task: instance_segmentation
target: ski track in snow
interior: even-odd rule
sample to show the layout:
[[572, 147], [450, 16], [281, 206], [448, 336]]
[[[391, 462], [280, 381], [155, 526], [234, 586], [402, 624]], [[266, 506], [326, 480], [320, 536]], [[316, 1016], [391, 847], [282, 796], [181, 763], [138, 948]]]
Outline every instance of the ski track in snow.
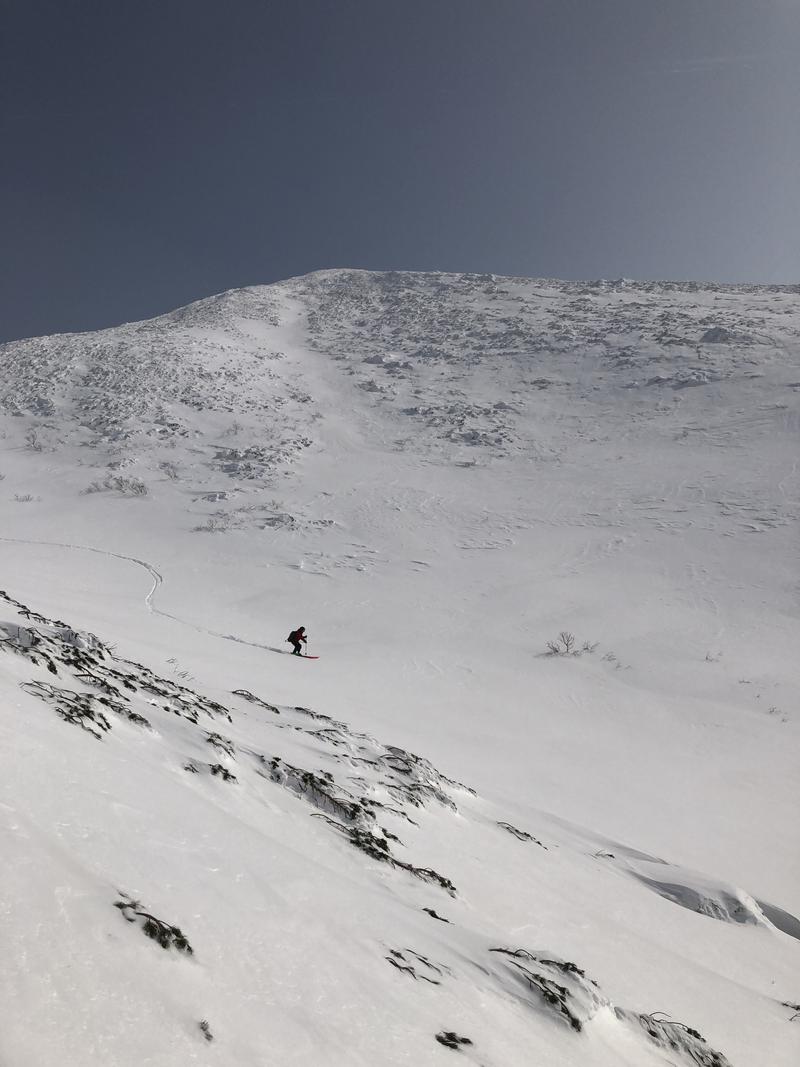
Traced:
[[166, 614], [155, 608], [154, 603], [155, 592], [162, 583], [163, 579], [160, 573], [150, 564], [135, 557], [91, 546], [79, 545], [69, 543], [0, 537], [0, 541], [7, 543], [63, 548], [83, 552], [88, 552], [129, 562], [143, 568], [149, 575], [153, 583], [149, 591], [144, 598], [144, 602], [149, 612], [157, 614]]
[[216, 632], [164, 611], [155, 605], [155, 594], [164, 582], [162, 574], [151, 564], [135, 557], [95, 547], [68, 543], [0, 537], [0, 541], [8, 543], [62, 548], [75, 551], [92, 553], [128, 562], [144, 569], [152, 580], [153, 584], [143, 600], [148, 612], [171, 620], [196, 631], [216, 638], [282, 654], [286, 654], [285, 650], [248, 641], [235, 635]]

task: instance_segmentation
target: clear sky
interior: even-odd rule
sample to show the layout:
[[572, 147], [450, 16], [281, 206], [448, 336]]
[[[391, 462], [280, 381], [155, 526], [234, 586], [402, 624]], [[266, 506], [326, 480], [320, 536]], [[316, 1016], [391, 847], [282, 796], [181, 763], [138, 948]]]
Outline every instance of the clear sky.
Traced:
[[433, 269], [574, 278], [625, 277], [777, 282], [800, 280], [800, 0], [0, 0], [0, 340], [145, 318], [214, 292], [330, 267]]

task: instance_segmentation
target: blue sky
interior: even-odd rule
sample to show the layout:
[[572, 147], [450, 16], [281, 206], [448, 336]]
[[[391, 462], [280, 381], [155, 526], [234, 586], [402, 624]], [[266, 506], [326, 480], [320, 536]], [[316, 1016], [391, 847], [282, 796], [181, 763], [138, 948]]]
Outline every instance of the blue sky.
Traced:
[[626, 277], [778, 282], [800, 280], [800, 0], [228, 0], [119, 0], [0, 0], [0, 340], [55, 331], [90, 329], [153, 315], [225, 288], [263, 283], [325, 267], [432, 269], [575, 278]]

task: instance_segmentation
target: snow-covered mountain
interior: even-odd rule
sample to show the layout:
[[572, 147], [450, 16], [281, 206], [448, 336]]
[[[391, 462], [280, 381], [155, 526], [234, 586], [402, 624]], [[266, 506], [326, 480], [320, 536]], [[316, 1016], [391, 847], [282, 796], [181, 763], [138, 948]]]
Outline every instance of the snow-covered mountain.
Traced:
[[[797, 824], [800, 352], [800, 288], [621, 282], [574, 283], [465, 275], [328, 271], [270, 286], [228, 292], [153, 320], [91, 334], [38, 338], [0, 346], [0, 774], [2, 1067], [84, 1067], [434, 1064], [619, 1066], [783, 1067], [800, 1052], [800, 841]], [[302, 622], [316, 661], [296, 662], [284, 636]]]

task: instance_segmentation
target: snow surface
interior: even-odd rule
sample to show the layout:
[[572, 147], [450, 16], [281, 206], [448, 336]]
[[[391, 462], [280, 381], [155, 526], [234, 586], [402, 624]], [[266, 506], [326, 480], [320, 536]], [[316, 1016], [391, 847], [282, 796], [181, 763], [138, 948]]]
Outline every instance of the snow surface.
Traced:
[[[783, 1067], [800, 1057], [800, 901], [797, 767], [800, 288], [620, 282], [581, 283], [476, 276], [327, 271], [268, 287], [232, 291], [153, 320], [92, 334], [43, 337], [0, 347], [0, 759], [2, 1067], [447, 1064], [512, 1065]], [[290, 659], [284, 636], [302, 622], [317, 662]], [[548, 652], [562, 630], [575, 634], [577, 656]]]

